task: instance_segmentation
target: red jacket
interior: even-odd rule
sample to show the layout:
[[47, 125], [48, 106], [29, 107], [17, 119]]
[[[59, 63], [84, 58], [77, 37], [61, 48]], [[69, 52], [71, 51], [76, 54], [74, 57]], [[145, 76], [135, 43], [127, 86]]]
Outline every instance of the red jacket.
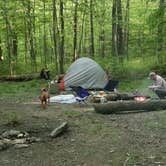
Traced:
[[64, 82], [64, 78], [62, 78], [59, 84], [59, 90], [63, 91], [64, 90], [65, 90]]

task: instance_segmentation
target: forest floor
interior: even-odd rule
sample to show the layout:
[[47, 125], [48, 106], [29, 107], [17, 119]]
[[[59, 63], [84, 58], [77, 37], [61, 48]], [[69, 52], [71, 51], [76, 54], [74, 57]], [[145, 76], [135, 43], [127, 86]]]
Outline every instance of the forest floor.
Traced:
[[[34, 82], [31, 84], [33, 91], [24, 88], [30, 86], [25, 83], [16, 86], [14, 83], [0, 83], [0, 134], [5, 131], [12, 129], [29, 132], [33, 136], [41, 138], [41, 142], [32, 143], [28, 148], [16, 149], [13, 147], [0, 151], [0, 166], [166, 166], [166, 111], [144, 112], [103, 115], [95, 112], [92, 106], [88, 105], [70, 104], [64, 104], [50, 103], [46, 110], [41, 109], [38, 99], [39, 91], [35, 91], [36, 86]], [[48, 136], [52, 130], [65, 121], [68, 121], [68, 130], [58, 137], [52, 139]], [[14, 126], [11, 123], [15, 121], [19, 122]], [[4, 88], [7, 86], [8, 91]], [[14, 86], [10, 90], [10, 86]], [[25, 91], [21, 92], [23, 88]], [[6, 93], [2, 93], [3, 90]]]

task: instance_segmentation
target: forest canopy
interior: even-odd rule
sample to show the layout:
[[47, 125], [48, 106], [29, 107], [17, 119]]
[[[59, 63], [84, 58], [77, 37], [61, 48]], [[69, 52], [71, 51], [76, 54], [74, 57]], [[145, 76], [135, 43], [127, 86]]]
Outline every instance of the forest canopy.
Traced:
[[56, 74], [64, 73], [69, 65], [78, 57], [89, 57], [94, 59], [104, 67], [117, 74], [118, 73], [134, 69], [139, 71], [143, 69], [142, 73], [149, 70], [157, 65], [165, 66], [166, 54], [165, 56], [166, 40], [166, 0], [77, 0], [4, 0], [0, 2], [0, 45], [0, 75], [11, 74], [18, 74], [35, 72], [40, 71], [42, 67], [50, 68], [55, 71]]

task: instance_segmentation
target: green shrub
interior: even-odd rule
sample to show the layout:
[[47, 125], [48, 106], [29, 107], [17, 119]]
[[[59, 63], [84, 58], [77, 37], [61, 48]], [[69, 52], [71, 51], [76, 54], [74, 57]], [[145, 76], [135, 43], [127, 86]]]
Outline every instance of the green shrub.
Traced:
[[159, 64], [155, 66], [152, 67], [151, 70], [161, 75], [166, 76], [166, 63], [162, 63], [164, 64]]

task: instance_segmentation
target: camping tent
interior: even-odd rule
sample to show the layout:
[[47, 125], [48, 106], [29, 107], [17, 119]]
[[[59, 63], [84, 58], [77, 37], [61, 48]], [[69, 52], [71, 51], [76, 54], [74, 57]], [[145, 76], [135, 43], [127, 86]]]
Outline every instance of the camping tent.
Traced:
[[93, 60], [92, 59], [83, 57], [76, 60], [69, 68], [64, 77], [64, 83], [65, 89], [69, 88], [71, 86], [80, 86], [86, 89], [103, 89], [104, 87], [107, 83], [107, 76], [105, 72], [100, 66], [99, 64], [98, 64]]

